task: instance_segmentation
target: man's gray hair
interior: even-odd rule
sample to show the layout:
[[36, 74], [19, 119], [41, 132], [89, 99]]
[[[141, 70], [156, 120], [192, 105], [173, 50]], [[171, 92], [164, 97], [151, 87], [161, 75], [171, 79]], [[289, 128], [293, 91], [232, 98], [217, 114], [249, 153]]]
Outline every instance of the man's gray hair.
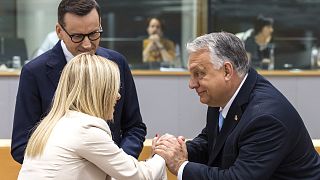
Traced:
[[228, 61], [232, 63], [239, 76], [242, 77], [249, 71], [250, 65], [243, 42], [237, 37], [233, 34], [225, 32], [218, 32], [216, 33], [212, 33], [200, 36], [191, 42], [187, 44], [187, 51], [189, 54], [205, 49], [209, 50], [210, 54], [211, 60], [215, 68], [217, 69], [221, 68], [224, 62]]

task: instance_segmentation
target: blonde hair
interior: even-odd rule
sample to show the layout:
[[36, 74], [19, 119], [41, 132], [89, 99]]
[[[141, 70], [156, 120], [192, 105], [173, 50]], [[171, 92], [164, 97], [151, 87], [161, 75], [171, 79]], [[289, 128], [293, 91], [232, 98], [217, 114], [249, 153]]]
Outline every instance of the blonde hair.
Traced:
[[64, 68], [53, 100], [52, 108], [48, 114], [40, 123], [30, 138], [26, 150], [26, 155], [30, 157], [35, 157], [41, 155], [43, 152], [47, 142], [53, 129], [57, 123], [68, 111], [72, 110], [80, 112], [107, 120], [113, 119], [114, 106], [119, 97], [120, 79], [120, 73], [117, 64], [100, 56], [87, 53], [76, 55]]

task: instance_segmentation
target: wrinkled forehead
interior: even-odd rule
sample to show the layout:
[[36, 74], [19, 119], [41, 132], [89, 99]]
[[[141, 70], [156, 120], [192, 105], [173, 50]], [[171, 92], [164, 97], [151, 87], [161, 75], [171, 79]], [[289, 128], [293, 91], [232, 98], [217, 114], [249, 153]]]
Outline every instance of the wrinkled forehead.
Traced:
[[202, 67], [206, 66], [210, 64], [212, 64], [209, 50], [207, 49], [202, 49], [195, 52], [191, 52], [189, 55], [188, 65], [188, 69], [191, 70], [196, 67]]

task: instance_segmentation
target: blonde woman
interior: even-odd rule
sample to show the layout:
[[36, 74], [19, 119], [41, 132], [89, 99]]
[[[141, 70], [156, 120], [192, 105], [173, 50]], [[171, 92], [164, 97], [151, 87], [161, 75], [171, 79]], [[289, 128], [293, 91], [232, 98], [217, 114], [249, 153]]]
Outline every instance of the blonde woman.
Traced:
[[18, 179], [30, 179], [34, 180], [39, 179], [53, 179], [102, 180], [111, 178], [136, 180], [145, 179], [167, 179], [166, 175], [165, 162], [163, 158], [157, 155], [145, 162], [139, 162], [133, 157], [128, 155], [113, 142], [111, 132], [106, 122], [113, 119], [114, 106], [119, 98], [120, 76], [118, 67], [115, 63], [100, 56], [84, 53], [75, 57], [65, 66], [60, 79], [53, 102], [52, 108], [48, 114], [37, 127], [33, 133], [27, 145], [25, 158]]

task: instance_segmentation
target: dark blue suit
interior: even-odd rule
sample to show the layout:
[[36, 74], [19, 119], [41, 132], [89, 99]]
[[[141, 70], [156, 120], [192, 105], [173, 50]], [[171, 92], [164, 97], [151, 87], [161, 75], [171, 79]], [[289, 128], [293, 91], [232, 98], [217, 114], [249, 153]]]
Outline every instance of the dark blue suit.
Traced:
[[[16, 102], [13, 129], [11, 151], [12, 156], [17, 162], [22, 163], [25, 149], [29, 137], [30, 137], [32, 130], [44, 115], [48, 112], [62, 71], [67, 62], [65, 58], [60, 41], [53, 48], [30, 62], [23, 67], [21, 73], [18, 92]], [[99, 47], [96, 54], [107, 58], [117, 63], [120, 70], [121, 82], [121, 86], [120, 90], [121, 98], [116, 104], [114, 116], [114, 122], [109, 124], [112, 133], [113, 139], [125, 152], [137, 158], [141, 152], [146, 133], [146, 126], [142, 121], [135, 86], [131, 72], [125, 59], [122, 55], [114, 51]]]
[[312, 141], [298, 113], [283, 95], [266, 80], [261, 76], [257, 74], [255, 70], [250, 69], [248, 76], [231, 106], [224, 122], [222, 129], [218, 133], [218, 122], [219, 108], [208, 107], [207, 118], [207, 123], [201, 134], [191, 141], [187, 143], [188, 156], [190, 162], [185, 166], [183, 173], [183, 180], [205, 180], [209, 179], [216, 180], [225, 180], [227, 179], [248, 180], [286, 179], [291, 180], [297, 179], [302, 180], [320, 180], [320, 159], [312, 143]]

